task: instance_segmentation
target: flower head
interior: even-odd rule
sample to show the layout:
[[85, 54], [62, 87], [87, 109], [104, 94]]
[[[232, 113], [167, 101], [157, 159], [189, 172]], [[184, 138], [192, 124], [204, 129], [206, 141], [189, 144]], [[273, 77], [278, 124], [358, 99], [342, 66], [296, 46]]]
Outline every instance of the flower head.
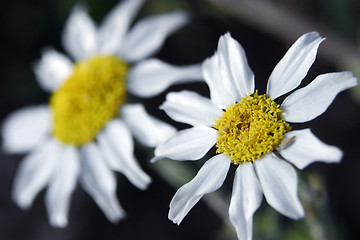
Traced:
[[[200, 65], [180, 67], [171, 66], [157, 59], [145, 59], [159, 49], [167, 36], [185, 24], [189, 17], [185, 12], [178, 11], [145, 18], [139, 21], [128, 31], [129, 25], [144, 0], [124, 0], [115, 7], [98, 27], [88, 15], [82, 5], [75, 6], [65, 26], [63, 37], [63, 44], [70, 57], [51, 49], [46, 49], [41, 59], [35, 66], [34, 70], [38, 81], [43, 89], [52, 93], [49, 105], [30, 107], [18, 111], [10, 115], [3, 124], [2, 133], [4, 150], [13, 153], [31, 152], [22, 162], [15, 178], [13, 193], [14, 200], [21, 208], [29, 208], [38, 193], [46, 187], [46, 205], [50, 222], [53, 226], [62, 227], [66, 226], [69, 206], [69, 200], [78, 180], [82, 186], [92, 197], [110, 221], [115, 222], [124, 217], [125, 213], [118, 202], [116, 194], [116, 181], [114, 171], [122, 172], [131, 183], [140, 189], [145, 190], [152, 179], [140, 168], [135, 158], [132, 134], [145, 146], [154, 146], [175, 133], [175, 129], [153, 117], [149, 116], [142, 105], [127, 103], [127, 91], [139, 95], [152, 96], [159, 93], [171, 84], [185, 81], [202, 79]], [[162, 82], [150, 82], [155, 79]], [[171, 75], [168, 80], [166, 73]]]
[[319, 76], [307, 86], [293, 92], [279, 105], [273, 100], [297, 88], [314, 62], [318, 47], [323, 40], [315, 31], [302, 36], [295, 42], [275, 68], [269, 77], [266, 94], [262, 95], [255, 90], [254, 75], [247, 63], [244, 50], [228, 33], [220, 37], [217, 52], [203, 63], [203, 74], [210, 91], [211, 100], [194, 92], [184, 91], [168, 94], [161, 108], [174, 120], [192, 125], [191, 128], [180, 131], [156, 148], [153, 162], [165, 157], [177, 160], [196, 160], [201, 158], [215, 145], [217, 154], [205, 162], [193, 180], [181, 187], [174, 196], [170, 204], [169, 218], [175, 223], [180, 224], [182, 220], [203, 195], [215, 191], [223, 184], [231, 163], [237, 165], [229, 211], [230, 220], [236, 229], [239, 239], [252, 239], [252, 223], [253, 215], [260, 205], [263, 194], [270, 205], [280, 213], [293, 219], [298, 219], [304, 216], [304, 210], [297, 196], [297, 176], [292, 164], [300, 169], [315, 161], [332, 162], [340, 162], [342, 155], [341, 149], [323, 143], [313, 135], [309, 129], [291, 130], [291, 123], [299, 123], [312, 120], [324, 112], [338, 93], [357, 84], [357, 80], [351, 72], [328, 73]]

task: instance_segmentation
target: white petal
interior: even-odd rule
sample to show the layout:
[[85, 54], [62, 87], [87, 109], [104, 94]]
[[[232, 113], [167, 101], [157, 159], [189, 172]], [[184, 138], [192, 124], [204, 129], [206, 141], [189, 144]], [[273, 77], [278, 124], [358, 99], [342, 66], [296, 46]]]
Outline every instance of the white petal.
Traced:
[[219, 154], [206, 161], [197, 174], [190, 182], [182, 186], [175, 194], [170, 204], [170, 210], [168, 216], [170, 220], [179, 225], [183, 219], [187, 214], [193, 207], [201, 198], [205, 194], [213, 192], [219, 188], [223, 183], [226, 177], [231, 162], [229, 157], [228, 157], [223, 154]]
[[130, 182], [140, 189], [145, 190], [151, 181], [151, 178], [141, 169], [139, 165], [136, 161], [134, 154], [133, 140], [130, 132], [127, 128], [124, 123], [119, 120], [114, 120], [109, 122], [105, 128], [98, 136], [99, 147], [105, 158], [105, 159], [111, 168], [122, 173], [127, 177]]
[[78, 151], [75, 147], [71, 146], [59, 146], [60, 148], [59, 153], [56, 157], [56, 161], [54, 169], [53, 174], [50, 179], [49, 186], [46, 193], [45, 200], [50, 222], [52, 226], [57, 227], [66, 227], [68, 220], [68, 216], [70, 201], [71, 196], [75, 188], [80, 170], [79, 157]]
[[267, 90], [267, 94], [273, 99], [285, 94], [294, 89], [301, 83], [302, 79], [306, 76], [309, 69], [315, 60], [318, 48], [320, 44], [325, 38], [321, 38], [317, 32], [311, 32], [303, 35], [292, 45], [285, 55], [276, 66], [270, 76], [268, 81]]
[[89, 17], [85, 8], [83, 5], [77, 4], [73, 9], [65, 25], [64, 30], [62, 37], [62, 42], [64, 47], [67, 52], [73, 56], [76, 61], [81, 60], [95, 54], [97, 50], [96, 47], [97, 42], [96, 35], [96, 28], [95, 24], [90, 17]]
[[210, 90], [210, 95], [212, 102], [222, 109], [225, 109], [232, 104], [238, 101], [238, 100], [225, 86], [224, 80], [221, 74], [221, 70], [217, 53], [211, 57], [205, 60], [202, 66], [202, 70], [204, 78]]
[[238, 239], [251, 240], [252, 238], [253, 215], [260, 205], [262, 200], [262, 192], [261, 187], [256, 176], [252, 163], [246, 163], [240, 165], [237, 169], [235, 175], [231, 200], [229, 208], [229, 217], [232, 224], [235, 228], [237, 233]]
[[56, 165], [57, 156], [61, 153], [61, 149], [59, 144], [54, 140], [46, 139], [48, 140], [38, 145], [36, 149], [28, 155], [25, 158], [21, 163], [17, 171], [14, 182], [14, 186], [12, 196], [14, 200], [21, 208], [25, 209], [30, 207], [36, 195], [47, 185]]
[[128, 91], [139, 97], [152, 97], [161, 93], [166, 90], [170, 85], [183, 83], [199, 81], [203, 81], [202, 71], [201, 68], [201, 64], [198, 64], [180, 67], [171, 65], [157, 59], [148, 59], [150, 60], [145, 60], [136, 65], [131, 68], [127, 78], [128, 78]]
[[329, 163], [339, 163], [342, 157], [342, 152], [339, 148], [332, 146], [326, 144], [322, 142], [308, 129], [303, 130], [291, 131], [285, 134], [285, 138], [295, 137], [292, 143], [287, 147], [279, 151], [281, 155], [287, 160], [294, 164], [297, 168], [302, 169], [308, 165], [314, 162], [319, 161]]
[[166, 157], [171, 159], [180, 161], [185, 160], [197, 160], [203, 157], [210, 149], [216, 142], [217, 135], [217, 131], [215, 129], [203, 126], [197, 126], [177, 132], [175, 136], [172, 137], [165, 142], [156, 147], [155, 152], [155, 158], [152, 159], [152, 163], [153, 162]]
[[282, 214], [288, 217], [296, 220], [302, 218], [304, 215], [304, 211], [302, 206], [297, 196], [297, 176], [296, 172], [292, 166], [288, 163], [275, 157], [271, 154], [266, 154], [262, 159], [256, 160], [254, 164], [257, 175], [260, 181], [261, 186], [267, 201], [273, 208]]
[[58, 88], [71, 74], [73, 70], [73, 64], [67, 56], [58, 52], [53, 49], [45, 49], [40, 60], [35, 64], [34, 69], [35, 74], [37, 78], [39, 84], [45, 91], [52, 92], [58, 89]]
[[125, 1], [120, 1], [106, 17], [103, 21], [98, 31], [98, 40], [99, 52], [102, 54], [113, 54], [118, 52], [123, 42], [124, 37], [127, 30], [131, 22], [141, 6], [145, 0], [123, 0]]
[[108, 167], [105, 163], [102, 155], [97, 147], [94, 143], [89, 143], [82, 148], [81, 163], [81, 172], [80, 177], [81, 183], [83, 187], [92, 197], [97, 204], [102, 210], [108, 219], [112, 222], [116, 222], [121, 219], [125, 217], [125, 213], [118, 201], [116, 194], [116, 181], [115, 177], [113, 173]]
[[145, 18], [139, 21], [128, 33], [125, 37], [123, 44], [121, 48], [120, 56], [126, 60], [131, 62], [135, 62], [145, 58], [149, 56], [158, 50], [161, 46], [165, 40], [167, 36], [171, 34], [188, 22], [189, 18], [188, 14], [182, 11], [175, 11], [171, 13], [162, 14], [150, 17]]
[[294, 92], [285, 99], [281, 105], [283, 111], [284, 119], [290, 122], [305, 122], [313, 119], [325, 112], [338, 93], [349, 88], [356, 86], [358, 83], [356, 78], [352, 72], [338, 72], [334, 73], [322, 74], [317, 77], [308, 85]]
[[146, 111], [143, 105], [139, 104], [125, 104], [121, 109], [121, 116], [124, 121], [139, 142], [146, 146], [153, 147], [163, 142], [176, 133], [176, 129], [168, 124], [157, 119], [149, 115]]
[[40, 106], [36, 106], [24, 108], [16, 111], [11, 114], [5, 119], [1, 130], [3, 141], [3, 150], [10, 153], [22, 153], [31, 150], [50, 132], [51, 124], [50, 108], [46, 105], [42, 105]]
[[217, 54], [219, 59], [220, 70], [224, 84], [225, 84], [229, 92], [232, 92], [232, 95], [238, 100], [246, 95], [253, 93], [255, 88], [254, 75], [252, 71], [248, 65], [245, 53], [243, 49], [239, 43], [231, 37], [230, 32], [220, 37], [217, 50]]
[[194, 126], [203, 125], [210, 126], [214, 125], [215, 121], [222, 115], [222, 110], [212, 103], [210, 99], [204, 97], [194, 92], [184, 90], [180, 92], [171, 92], [166, 95], [166, 101], [159, 107], [162, 109], [173, 119], [179, 122], [186, 123]]

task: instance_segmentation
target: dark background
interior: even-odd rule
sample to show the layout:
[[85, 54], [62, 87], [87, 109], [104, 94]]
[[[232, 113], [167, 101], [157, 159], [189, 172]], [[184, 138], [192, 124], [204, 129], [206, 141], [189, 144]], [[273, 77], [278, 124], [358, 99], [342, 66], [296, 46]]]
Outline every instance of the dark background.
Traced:
[[[241, 43], [246, 52], [249, 64], [256, 76], [256, 86], [261, 93], [265, 92], [267, 78], [274, 67], [294, 41], [304, 32], [296, 33], [302, 29], [319, 31], [327, 40], [321, 44], [317, 60], [302, 84], [306, 84], [322, 73], [347, 70], [359, 71], [359, 21], [360, 3], [355, 0], [318, 0], [314, 1], [286, 0], [254, 1], [260, 3], [260, 15], [252, 14], [248, 15], [235, 11], [244, 1], [223, 1], [233, 3], [233, 9], [224, 9], [225, 4], [216, 5], [210, 0], [149, 0], [140, 11], [137, 18], [181, 8], [193, 14], [193, 21], [168, 38], [162, 50], [155, 56], [173, 64], [182, 65], [201, 62], [215, 51], [219, 36], [228, 31]], [[44, 191], [40, 193], [29, 211], [22, 211], [11, 201], [11, 189], [15, 172], [23, 156], [0, 153], [0, 239], [4, 240], [111, 239], [232, 239], [234, 233], [223, 225], [223, 220], [203, 200], [198, 203], [178, 227], [167, 219], [168, 205], [176, 189], [163, 178], [160, 170], [147, 161], [152, 155], [151, 151], [138, 145], [136, 154], [142, 167], [152, 176], [153, 181], [148, 190], [143, 192], [131, 185], [122, 175], [118, 174], [118, 197], [128, 216], [126, 220], [114, 225], [109, 223], [90, 197], [78, 186], [72, 197], [68, 228], [58, 229], [49, 226], [43, 200]], [[300, 196], [308, 215], [306, 219], [296, 222], [281, 216], [263, 202], [261, 209], [255, 214], [254, 239], [356, 239], [360, 233], [358, 222], [360, 211], [360, 154], [358, 137], [360, 132], [360, 90], [341, 92], [326, 112], [310, 123], [293, 126], [299, 128], [309, 127], [323, 142], [340, 147], [344, 152], [344, 158], [340, 164], [315, 163], [299, 173], [300, 183]], [[63, 26], [75, 1], [71, 0], [0, 1], [0, 22], [1, 26], [0, 59], [0, 122], [12, 111], [23, 107], [48, 102], [49, 95], [41, 90], [36, 81], [32, 69], [34, 62], [39, 59], [43, 48], [47, 46], [63, 51], [60, 41]], [[118, 1], [84, 0], [88, 6], [90, 14], [98, 23]], [[170, 119], [158, 110], [158, 106], [164, 99], [165, 93], [151, 99], [132, 99], [144, 103], [150, 113], [171, 123]], [[299, 24], [299, 29], [282, 27], [271, 20], [274, 8], [276, 17], [287, 12]], [[209, 94], [206, 85], [198, 83], [172, 87], [168, 90], [192, 89], [205, 95]], [[227, 208], [230, 197], [234, 167], [220, 192], [224, 195], [224, 203]], [[317, 223], [325, 234], [325, 238], [307, 232], [312, 231]], [[201, 166], [191, 163], [181, 163], [195, 171]], [[332, 46], [333, 41], [339, 46], [351, 50], [340, 51]], [[257, 20], [268, 16], [269, 22]], [[307, 23], [305, 28], [300, 27], [301, 23]], [[185, 126], [176, 125], [179, 129]]]

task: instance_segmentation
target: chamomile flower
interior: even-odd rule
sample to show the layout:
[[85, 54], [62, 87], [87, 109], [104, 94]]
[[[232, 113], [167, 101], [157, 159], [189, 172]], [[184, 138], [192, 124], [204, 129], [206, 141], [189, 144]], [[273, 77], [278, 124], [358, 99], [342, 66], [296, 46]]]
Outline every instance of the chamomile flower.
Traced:
[[290, 92], [299, 86], [315, 59], [318, 47], [323, 40], [316, 31], [303, 35], [295, 42], [275, 68], [269, 77], [266, 94], [261, 94], [255, 89], [254, 76], [248, 65], [244, 51], [240, 45], [228, 33], [220, 37], [217, 52], [203, 63], [203, 75], [209, 87], [211, 100], [194, 92], [184, 91], [168, 94], [161, 108], [174, 120], [192, 125], [194, 127], [180, 131], [156, 148], [153, 162], [165, 157], [176, 160], [199, 160], [215, 145], [217, 154], [205, 162], [193, 180], [181, 187], [174, 196], [170, 204], [169, 219], [179, 224], [196, 203], [206, 194], [215, 191], [223, 184], [231, 163], [237, 166], [229, 211], [230, 220], [236, 230], [239, 239], [252, 239], [252, 227], [253, 215], [261, 203], [263, 193], [269, 205], [282, 214], [295, 220], [304, 217], [304, 210], [297, 196], [297, 175], [293, 165], [300, 169], [315, 161], [332, 163], [341, 161], [342, 153], [337, 147], [327, 145], [314, 136], [309, 129], [291, 130], [290, 123], [300, 123], [310, 121], [324, 112], [339, 92], [357, 85], [357, 80], [351, 72], [342, 72], [319, 75], [309, 85], [293, 92], [279, 105], [273, 100]]
[[[134, 155], [133, 136], [142, 144], [153, 147], [175, 133], [174, 128], [149, 115], [141, 104], [126, 104], [127, 90], [137, 94], [151, 96], [160, 92], [170, 84], [184, 81], [192, 78], [198, 80], [202, 78], [201, 65], [178, 67], [171, 66], [157, 59], [144, 59], [159, 49], [167, 36], [188, 22], [188, 15], [180, 11], [149, 17], [139, 21], [128, 31], [130, 23], [144, 0], [126, 0], [119, 3], [105, 19], [99, 27], [91, 20], [83, 6], [78, 5], [72, 11], [64, 29], [63, 38], [63, 45], [74, 61], [65, 55], [52, 49], [47, 49], [34, 69], [38, 81], [43, 89], [52, 92], [49, 105], [27, 107], [12, 114], [6, 119], [2, 127], [3, 149], [10, 153], [21, 153], [30, 152], [22, 162], [16, 175], [13, 190], [13, 199], [22, 208], [30, 207], [35, 197], [43, 188], [47, 187], [45, 201], [50, 223], [57, 227], [66, 227], [70, 198], [78, 181], [86, 191], [94, 200], [111, 222], [116, 222], [124, 217], [125, 213], [118, 201], [116, 194], [116, 181], [114, 171], [122, 172], [131, 183], [140, 189], [145, 190], [152, 179], [139, 167]], [[154, 86], [150, 89], [147, 84], [141, 85], [141, 82], [150, 81], [155, 78], [166, 83], [152, 82]]]

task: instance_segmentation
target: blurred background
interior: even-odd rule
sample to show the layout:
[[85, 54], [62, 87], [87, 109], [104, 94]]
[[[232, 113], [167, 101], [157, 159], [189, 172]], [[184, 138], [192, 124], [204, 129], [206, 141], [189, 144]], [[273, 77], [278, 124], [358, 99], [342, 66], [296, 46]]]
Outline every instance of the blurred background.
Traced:
[[[243, 46], [247, 55], [249, 64], [256, 76], [256, 86], [264, 94], [267, 79], [274, 67], [297, 38], [307, 31], [318, 31], [326, 40], [320, 46], [317, 59], [301, 85], [307, 84], [320, 74], [329, 72], [349, 70], [354, 71], [360, 78], [360, 2], [355, 0], [165, 0], [148, 0], [139, 13], [137, 18], [184, 8], [194, 17], [190, 23], [168, 38], [156, 57], [173, 64], [184, 65], [200, 62], [214, 53], [219, 36], [229, 31]], [[72, 197], [68, 228], [56, 229], [49, 225], [44, 204], [44, 191], [38, 195], [31, 210], [23, 211], [12, 202], [11, 190], [16, 170], [23, 156], [0, 153], [0, 239], [5, 240], [110, 239], [193, 239], [201, 240], [236, 239], [235, 231], [228, 222], [227, 209], [229, 204], [235, 167], [232, 167], [224, 185], [219, 191], [209, 195], [198, 203], [178, 227], [167, 219], [168, 205], [178, 187], [191, 180], [205, 160], [178, 163], [165, 159], [153, 165], [148, 161], [152, 156], [152, 150], [136, 145], [136, 155], [142, 167], [154, 179], [149, 188], [143, 192], [131, 185], [123, 175], [117, 174], [119, 200], [128, 215], [126, 219], [114, 225], [110, 223], [88, 195], [78, 186]], [[294, 125], [294, 129], [309, 127], [323, 142], [340, 147], [345, 152], [341, 164], [314, 163], [299, 173], [299, 195], [307, 214], [303, 220], [294, 221], [282, 216], [266, 204], [265, 199], [254, 217], [254, 239], [287, 239], [291, 240], [320, 239], [356, 239], [360, 234], [358, 223], [360, 212], [360, 150], [359, 146], [360, 120], [360, 90], [359, 87], [340, 93], [325, 113], [309, 123]], [[49, 45], [62, 52], [61, 39], [62, 29], [71, 9], [77, 1], [71, 0], [14, 0], [0, 2], [1, 15], [0, 63], [0, 122], [13, 111], [23, 107], [47, 102], [50, 96], [41, 90], [37, 83], [32, 70], [33, 65], [40, 57], [42, 49]], [[82, 0], [88, 7], [90, 15], [98, 22], [117, 4], [118, 0]], [[180, 128], [188, 127], [174, 122], [158, 109], [165, 97], [165, 93], [150, 99], [131, 97], [132, 101], [142, 102], [150, 113]], [[168, 90], [192, 89], [208, 97], [209, 93], [205, 84], [194, 83], [172, 87]]]

